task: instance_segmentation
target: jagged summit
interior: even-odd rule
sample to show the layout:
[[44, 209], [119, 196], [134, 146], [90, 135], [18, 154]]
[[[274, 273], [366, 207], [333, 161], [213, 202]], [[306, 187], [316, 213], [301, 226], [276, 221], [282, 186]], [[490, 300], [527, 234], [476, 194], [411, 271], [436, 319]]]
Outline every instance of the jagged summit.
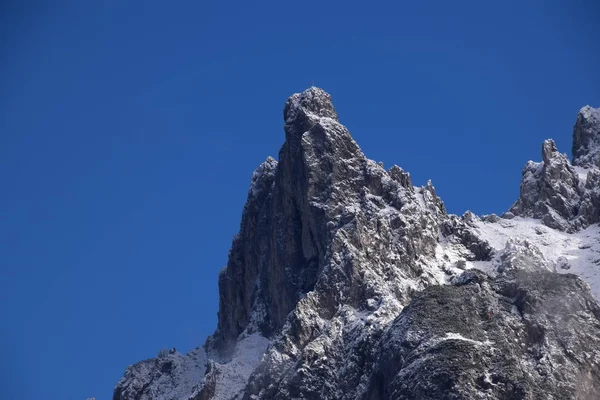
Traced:
[[311, 114], [318, 117], [328, 117], [337, 120], [338, 116], [333, 105], [330, 95], [322, 89], [314, 86], [313, 86], [300, 93], [296, 93], [289, 97], [284, 108], [284, 120], [286, 124], [291, 123], [301, 114], [307, 115]]
[[[290, 146], [292, 150], [298, 150], [297, 144], [305, 134], [315, 125], [328, 125], [339, 124], [337, 113], [333, 105], [330, 95], [322, 89], [315, 87], [311, 87], [303, 92], [294, 94], [288, 98], [284, 108], [284, 128], [286, 135], [286, 141]], [[347, 137], [351, 140], [349, 133]]]
[[542, 162], [528, 162], [524, 169], [519, 201], [501, 218], [491, 215], [480, 218], [469, 211], [460, 217], [448, 213], [430, 181], [423, 187], [412, 186], [410, 174], [396, 165], [389, 169], [367, 158], [339, 120], [329, 94], [315, 86], [288, 98], [283, 111], [286, 139], [279, 153], [279, 161], [269, 157], [253, 174], [238, 234], [234, 237], [226, 266], [219, 275], [219, 308], [217, 329], [204, 346], [185, 355], [176, 352], [130, 366], [115, 390], [114, 400], [258, 400], [285, 399], [362, 400], [466, 398], [552, 398], [600, 398], [600, 309], [586, 285], [574, 275], [561, 276], [549, 271], [572, 272], [587, 280], [595, 296], [600, 296], [599, 279], [600, 230], [596, 224], [600, 218], [600, 173], [592, 156], [597, 138], [597, 109], [583, 108], [573, 134], [579, 151], [573, 165], [551, 139], [542, 144]]
[[519, 200], [510, 208], [510, 215], [514, 215], [539, 219], [546, 225], [557, 230], [574, 232], [587, 227], [600, 221], [600, 172], [598, 168], [600, 161], [600, 110], [586, 106], [579, 111], [573, 133], [573, 164], [566, 155], [559, 152], [555, 142], [551, 139], [545, 140], [542, 146], [542, 162], [529, 161], [523, 169]]
[[572, 152], [573, 156], [573, 165], [586, 168], [595, 167], [600, 167], [600, 108], [594, 109], [588, 105], [580, 109], [574, 128]]
[[545, 224], [554, 228], [564, 230], [568, 229], [572, 220], [577, 216], [581, 193], [579, 176], [565, 155], [559, 152], [554, 141], [549, 139], [542, 144], [542, 162], [529, 161], [523, 169], [523, 176], [520, 189], [520, 199], [511, 207], [511, 211], [514, 215], [531, 217], [543, 220]]
[[[408, 173], [396, 166], [386, 171], [378, 164], [366, 158], [345, 127], [339, 122], [329, 95], [321, 89], [311, 88], [289, 98], [284, 111], [286, 140], [279, 153], [279, 164], [273, 161], [262, 164], [252, 178], [251, 192], [261, 194], [249, 197], [244, 209], [240, 231], [233, 242], [228, 264], [219, 277], [220, 301], [218, 328], [208, 342], [208, 353], [230, 357], [240, 338], [255, 334], [275, 340], [294, 342], [294, 362], [280, 366], [281, 358], [287, 359], [291, 356], [275, 345], [263, 370], [264, 377], [273, 376], [277, 364], [281, 367], [277, 374], [285, 373], [311, 351], [305, 347], [333, 328], [333, 320], [345, 330], [354, 329], [354, 323], [344, 322], [350, 310], [379, 310], [380, 322], [389, 320], [406, 304], [414, 290], [445, 281], [442, 272], [428, 263], [425, 257], [435, 257], [439, 218], [447, 214], [431, 183], [422, 188], [412, 187]], [[220, 374], [218, 365], [208, 374], [215, 379]], [[342, 343], [331, 343], [339, 351]], [[207, 386], [201, 393], [207, 394], [211, 389]]]

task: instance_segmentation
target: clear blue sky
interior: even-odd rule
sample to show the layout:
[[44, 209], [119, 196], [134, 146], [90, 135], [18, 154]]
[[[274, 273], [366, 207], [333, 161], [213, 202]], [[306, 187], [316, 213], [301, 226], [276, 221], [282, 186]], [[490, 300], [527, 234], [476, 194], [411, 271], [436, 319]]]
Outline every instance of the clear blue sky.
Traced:
[[108, 399], [127, 365], [155, 355], [160, 348], [175, 346], [184, 351], [201, 344], [216, 326], [218, 270], [225, 264], [231, 240], [236, 233], [252, 170], [269, 155], [276, 156], [283, 139], [282, 108], [287, 97], [313, 83], [331, 93], [341, 118], [368, 156], [390, 167], [395, 162], [412, 173], [414, 184], [424, 184], [430, 177], [451, 212], [502, 213], [517, 198], [521, 168], [529, 158], [539, 160], [542, 140], [553, 136], [563, 152], [570, 152], [572, 126], [578, 109], [585, 104], [600, 106], [599, 37], [597, 1], [438, 1], [377, 3], [309, 1], [299, 2], [30, 1], [8, 0], [0, 5], [0, 269], [1, 354], [0, 395], [3, 399]]

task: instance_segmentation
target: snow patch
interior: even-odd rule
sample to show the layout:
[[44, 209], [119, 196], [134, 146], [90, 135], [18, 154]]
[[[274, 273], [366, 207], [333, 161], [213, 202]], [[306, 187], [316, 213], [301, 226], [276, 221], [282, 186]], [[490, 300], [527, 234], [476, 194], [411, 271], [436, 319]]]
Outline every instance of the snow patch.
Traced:
[[[487, 240], [496, 251], [498, 257], [511, 238], [526, 241], [536, 246], [541, 252], [546, 260], [556, 267], [556, 273], [572, 273], [578, 275], [591, 286], [592, 294], [600, 300], [600, 228], [597, 224], [575, 233], [568, 233], [550, 228], [544, 225], [538, 220], [527, 218], [517, 217], [510, 220], [503, 219], [498, 222], [492, 223], [481, 221], [476, 221], [476, 228], [481, 238]], [[497, 258], [493, 262], [498, 262]]]
[[483, 342], [464, 337], [460, 334], [451, 332], [448, 332], [444, 337], [440, 339], [440, 341], [453, 340], [458, 340], [468, 342], [478, 346], [490, 346], [494, 343], [488, 340], [487, 340]]
[[257, 333], [244, 337], [239, 338], [234, 351], [233, 357], [229, 362], [222, 364], [216, 363], [219, 372], [217, 376], [216, 390], [213, 399], [216, 400], [230, 400], [235, 398], [244, 388], [250, 376], [259, 364], [264, 353], [270, 341]]
[[591, 169], [578, 166], [573, 166], [573, 167], [578, 175], [580, 182], [582, 182], [584, 185], [586, 182], [588, 173], [590, 170]]

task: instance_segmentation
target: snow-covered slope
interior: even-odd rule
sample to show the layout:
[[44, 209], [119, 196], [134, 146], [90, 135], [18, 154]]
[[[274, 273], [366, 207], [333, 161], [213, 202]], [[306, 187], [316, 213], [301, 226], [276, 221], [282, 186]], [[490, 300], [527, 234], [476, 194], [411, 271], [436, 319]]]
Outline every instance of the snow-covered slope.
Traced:
[[580, 276], [591, 286], [592, 294], [600, 300], [600, 227], [595, 225], [571, 234], [553, 229], [542, 224], [539, 220], [518, 217], [510, 220], [502, 219], [495, 223], [485, 222], [478, 220], [476, 224], [476, 230], [482, 237], [486, 239], [495, 250], [497, 255], [490, 264], [490, 268], [480, 267], [488, 271], [495, 271], [502, 262], [501, 258], [505, 251], [506, 246], [514, 246], [514, 243], [519, 243], [524, 247], [526, 242], [530, 247], [539, 250], [542, 256], [541, 263], [549, 270], [561, 273], [571, 273]]
[[206, 368], [206, 354], [203, 348], [197, 348], [186, 354], [182, 354], [174, 350], [170, 350], [166, 354], [162, 354], [158, 357], [140, 362], [127, 368], [124, 376], [117, 385], [113, 398], [117, 400], [124, 399], [147, 399], [164, 400], [187, 399], [192, 393], [194, 388], [202, 381]]
[[241, 393], [246, 385], [251, 374], [257, 367], [269, 343], [269, 341], [257, 333], [239, 337], [232, 355], [229, 359], [217, 361], [213, 360], [209, 360], [206, 375], [201, 385], [197, 387], [190, 397], [202, 399], [216, 399], [214, 400], [241, 398]]
[[[598, 168], [600, 125], [597, 110], [585, 106], [579, 113], [574, 131], [574, 166], [550, 139], [542, 145], [542, 162], [529, 162], [524, 169], [519, 200], [501, 218], [493, 215], [479, 217], [469, 212], [460, 217], [448, 214], [430, 181], [424, 187], [413, 187], [409, 174], [396, 165], [388, 170], [366, 157], [339, 120], [328, 93], [314, 87], [290, 97], [284, 109], [286, 139], [277, 160], [269, 157], [253, 175], [238, 235], [234, 238], [227, 265], [219, 275], [220, 305], [217, 329], [204, 346], [208, 356], [171, 354], [168, 368], [164, 357], [130, 366], [115, 390], [115, 400], [178, 399], [352, 399], [439, 398], [441, 392], [459, 398], [579, 398], [596, 394], [600, 384], [600, 355], [594, 346], [600, 336], [600, 310], [589, 292], [600, 297], [600, 231], [600, 172]], [[579, 313], [573, 329], [560, 326], [567, 312]], [[470, 354], [472, 364], [456, 365], [451, 359]], [[586, 380], [587, 390], [576, 389], [576, 380]], [[557, 316], [539, 302], [551, 302]], [[498, 345], [499, 333], [512, 340]]]

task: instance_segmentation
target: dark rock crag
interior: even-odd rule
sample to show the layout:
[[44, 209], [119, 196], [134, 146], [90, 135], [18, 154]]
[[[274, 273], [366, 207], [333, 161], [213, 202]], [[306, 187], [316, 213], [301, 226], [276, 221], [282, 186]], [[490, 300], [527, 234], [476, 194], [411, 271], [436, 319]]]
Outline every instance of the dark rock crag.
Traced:
[[418, 293], [389, 328], [379, 343], [379, 352], [367, 399], [596, 399], [600, 393], [600, 365], [598, 361], [600, 308], [589, 292], [586, 284], [574, 275], [561, 275], [545, 271], [518, 271], [493, 279], [478, 271], [466, 271], [452, 286], [435, 286]]

